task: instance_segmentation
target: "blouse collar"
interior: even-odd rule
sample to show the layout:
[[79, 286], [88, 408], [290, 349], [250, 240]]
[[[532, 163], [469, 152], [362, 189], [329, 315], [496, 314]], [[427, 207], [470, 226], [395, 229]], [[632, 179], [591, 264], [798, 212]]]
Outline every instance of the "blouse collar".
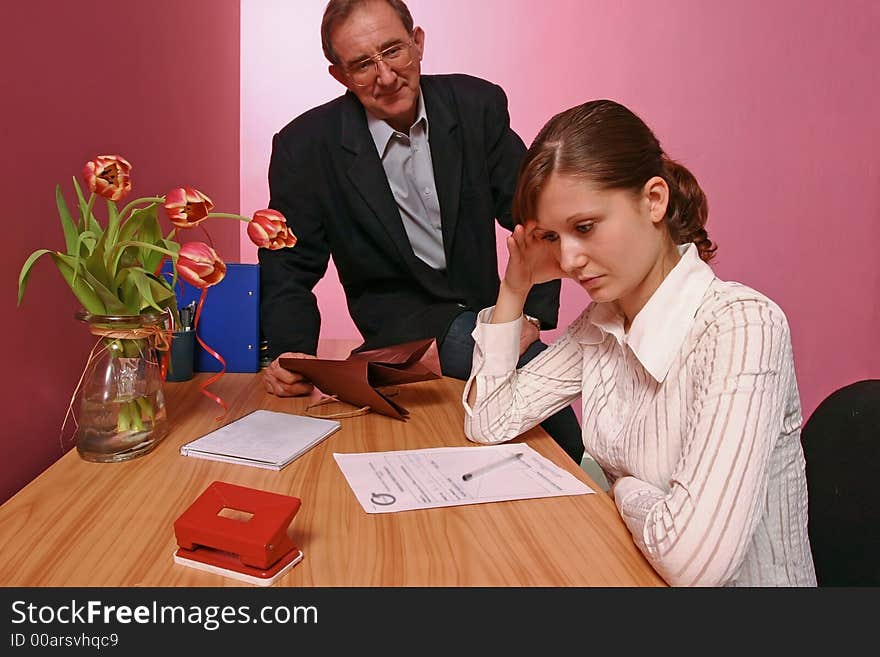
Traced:
[[715, 278], [714, 272], [699, 256], [699, 251], [693, 243], [677, 246], [681, 259], [672, 269], [633, 320], [628, 333], [624, 332], [623, 325], [624, 319], [615, 302], [597, 303], [590, 315], [590, 322], [605, 333], [614, 335], [619, 343], [628, 345], [646, 370], [658, 383], [664, 380], [687, 335], [693, 326], [696, 314], [709, 287]]

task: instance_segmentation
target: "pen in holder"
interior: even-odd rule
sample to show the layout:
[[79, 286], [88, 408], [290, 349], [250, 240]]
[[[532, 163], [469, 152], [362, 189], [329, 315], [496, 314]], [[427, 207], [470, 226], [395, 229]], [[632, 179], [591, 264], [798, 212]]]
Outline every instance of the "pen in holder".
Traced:
[[173, 331], [170, 352], [170, 361], [166, 381], [173, 382], [180, 382], [190, 380], [193, 376], [195, 353], [195, 331], [191, 329]]
[[195, 306], [194, 302], [179, 308], [180, 322], [180, 329], [173, 332], [170, 353], [170, 361], [166, 381], [179, 382], [190, 380], [193, 376], [195, 357], [195, 331], [193, 325]]

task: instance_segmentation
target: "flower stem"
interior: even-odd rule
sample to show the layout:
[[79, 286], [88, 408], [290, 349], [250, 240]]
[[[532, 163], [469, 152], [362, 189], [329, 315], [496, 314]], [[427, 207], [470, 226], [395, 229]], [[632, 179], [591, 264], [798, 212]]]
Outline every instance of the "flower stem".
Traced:
[[143, 350], [145, 343], [145, 339], [126, 339], [121, 340], [122, 346], [122, 352], [125, 358], [134, 358], [142, 356]]
[[121, 217], [125, 217], [128, 212], [135, 206], [141, 203], [145, 203], [154, 204], [160, 203], [164, 204], [166, 198], [162, 197], [143, 197], [134, 200], [130, 202], [125, 206], [120, 214]]
[[95, 201], [97, 197], [96, 192], [91, 192], [84, 215], [83, 220], [83, 229], [87, 230], [91, 228], [90, 218], [91, 218], [94, 206]]
[[238, 214], [220, 213], [209, 213], [206, 218], [225, 218], [236, 219], [246, 223], [250, 223], [251, 219]]
[[139, 408], [141, 417], [145, 416], [150, 419], [151, 424], [155, 418], [154, 410], [150, 399], [146, 397], [139, 397], [135, 400]]
[[136, 432], [140, 432], [144, 430], [144, 426], [139, 403], [138, 402], [143, 398], [137, 398], [127, 403], [130, 409], [131, 421], [131, 428]]
[[131, 422], [128, 402], [125, 402], [120, 405], [117, 421], [117, 433], [123, 433], [129, 431], [131, 427]]

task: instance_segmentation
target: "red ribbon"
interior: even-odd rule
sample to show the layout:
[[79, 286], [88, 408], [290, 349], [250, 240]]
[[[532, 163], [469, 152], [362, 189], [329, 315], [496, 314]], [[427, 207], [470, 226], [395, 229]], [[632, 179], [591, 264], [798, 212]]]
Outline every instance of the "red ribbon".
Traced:
[[213, 240], [210, 234], [207, 230], [203, 225], [198, 226], [201, 228], [208, 241], [208, 244], [213, 250], [214, 246]]
[[221, 363], [221, 370], [199, 385], [202, 393], [220, 405], [224, 410], [223, 414], [214, 419], [219, 422], [228, 412], [228, 408], [224, 401], [218, 396], [207, 390], [208, 386], [220, 379], [226, 370], [226, 363], [222, 356], [206, 344], [201, 338], [198, 333], [198, 325], [203, 306], [207, 293], [208, 288], [206, 286], [202, 291], [195, 315], [194, 328], [198, 342], [202, 347], [206, 351]]

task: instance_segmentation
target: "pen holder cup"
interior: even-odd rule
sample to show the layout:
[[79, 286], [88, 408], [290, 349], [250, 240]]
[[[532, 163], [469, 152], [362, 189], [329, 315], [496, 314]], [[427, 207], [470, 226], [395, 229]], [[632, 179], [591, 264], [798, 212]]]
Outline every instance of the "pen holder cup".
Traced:
[[180, 382], [190, 380], [193, 376], [195, 353], [195, 330], [181, 330], [174, 332], [170, 350], [170, 361], [166, 381], [173, 382]]

